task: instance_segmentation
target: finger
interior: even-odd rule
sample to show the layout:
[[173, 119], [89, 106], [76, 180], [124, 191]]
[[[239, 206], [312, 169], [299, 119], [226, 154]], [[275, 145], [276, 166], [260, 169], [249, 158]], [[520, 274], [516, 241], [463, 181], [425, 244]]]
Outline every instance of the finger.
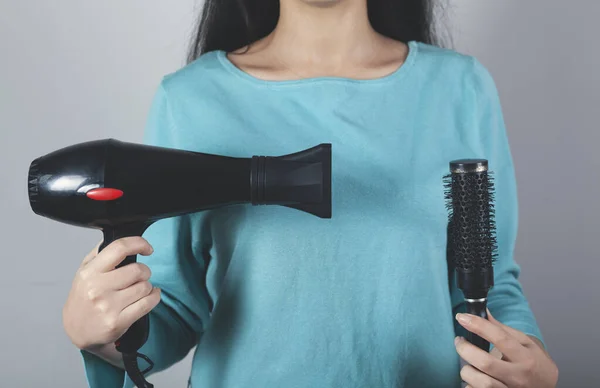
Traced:
[[494, 347], [490, 352], [489, 354], [496, 358], [501, 360], [503, 356], [501, 352], [497, 349], [499, 348]]
[[120, 290], [125, 289], [141, 281], [148, 281], [151, 276], [151, 271], [149, 267], [142, 263], [136, 262], [118, 268], [112, 271], [102, 274], [103, 281], [110, 285], [110, 289], [115, 290]]
[[529, 346], [534, 344], [532, 340], [524, 333], [502, 323], [495, 318], [488, 309], [487, 312], [489, 321], [494, 324], [499, 326], [506, 331], [524, 346]]
[[532, 346], [531, 344], [532, 349], [536, 349], [541, 350], [548, 356], [549, 356], [549, 354], [544, 344], [537, 338], [536, 337], [528, 336], [532, 342]]
[[135, 322], [150, 312], [160, 301], [160, 296], [161, 292], [159, 288], [154, 288], [151, 293], [147, 296], [135, 302], [123, 309], [119, 315], [119, 322], [127, 327], [129, 327]]
[[144, 238], [135, 236], [137, 237], [127, 237], [116, 240], [111, 243], [96, 256], [96, 259], [89, 263], [88, 266], [93, 270], [100, 272], [107, 272], [112, 270], [128, 256], [140, 254], [146, 256], [151, 254], [153, 250], [149, 243]]
[[519, 361], [528, 357], [528, 351], [521, 343], [501, 327], [483, 318], [469, 314], [457, 314], [457, 320], [464, 328], [494, 344], [507, 359]]
[[100, 246], [102, 242], [99, 242], [84, 258], [82, 262], [80, 267], [84, 267], [85, 266], [93, 259], [97, 256], [99, 247]]
[[119, 291], [114, 296], [117, 300], [117, 305], [122, 307], [121, 310], [143, 298], [149, 295], [153, 291], [153, 287], [151, 283], [147, 281], [141, 281], [129, 287]]
[[486, 374], [476, 369], [469, 365], [465, 365], [461, 370], [460, 375], [463, 381], [473, 388], [507, 388], [507, 386], [501, 382]]
[[493, 356], [470, 343], [462, 337], [457, 337], [455, 340], [455, 346], [457, 351], [461, 358], [469, 364], [488, 375], [503, 381], [503, 377], [510, 375], [512, 369], [510, 364]]

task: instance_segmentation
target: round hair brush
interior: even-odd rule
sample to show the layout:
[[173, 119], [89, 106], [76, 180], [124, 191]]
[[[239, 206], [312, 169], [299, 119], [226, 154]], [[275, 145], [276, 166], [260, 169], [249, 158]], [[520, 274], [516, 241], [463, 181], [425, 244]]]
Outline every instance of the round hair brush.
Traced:
[[[493, 263], [496, 259], [497, 253], [496, 231], [494, 217], [494, 187], [491, 172], [488, 172], [488, 161], [484, 159], [463, 159], [450, 161], [450, 173], [444, 177], [446, 206], [449, 213], [447, 244], [447, 254], [450, 267], [456, 271], [458, 288], [463, 292], [467, 313], [487, 319], [486, 309], [488, 292], [494, 283], [493, 268]], [[483, 350], [489, 351], [489, 342], [468, 331], [466, 340]]]

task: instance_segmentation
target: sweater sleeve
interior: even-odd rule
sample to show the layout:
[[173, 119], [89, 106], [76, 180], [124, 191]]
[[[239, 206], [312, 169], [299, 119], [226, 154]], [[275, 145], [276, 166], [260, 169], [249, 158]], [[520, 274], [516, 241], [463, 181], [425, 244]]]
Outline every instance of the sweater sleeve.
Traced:
[[[154, 368], [145, 376], [164, 370], [183, 359], [198, 342], [209, 317], [211, 300], [206, 288], [205, 275], [208, 248], [205, 243], [209, 240], [202, 213], [197, 213], [160, 220], [149, 227], [144, 236], [154, 248], [154, 253], [149, 257], [138, 256], [138, 262], [148, 265], [152, 273], [150, 281], [155, 287], [161, 288], [161, 302], [150, 312], [150, 330], [148, 339], [139, 352], [149, 357], [154, 363]], [[144, 144], [176, 148], [174, 137], [176, 128], [171, 115], [165, 86], [161, 84], [152, 104], [144, 136]], [[134, 386], [123, 370], [113, 366], [96, 356], [81, 350], [88, 384], [91, 388], [118, 387], [130, 388]], [[140, 370], [146, 369], [147, 365], [142, 359], [138, 359]]]
[[[514, 258], [514, 253], [518, 228], [518, 203], [515, 171], [498, 92], [493, 78], [480, 62], [472, 58], [473, 68], [470, 77], [466, 104], [470, 109], [468, 122], [479, 140], [479, 148], [483, 154], [478, 156], [488, 160], [495, 189], [495, 214], [498, 254], [494, 267], [494, 285], [488, 296], [488, 307], [494, 317], [504, 324], [537, 338], [544, 343], [540, 330], [519, 281], [521, 268]], [[454, 312], [465, 312], [462, 292], [458, 289], [455, 277], [451, 287]], [[465, 335], [465, 329], [455, 322], [457, 335]]]

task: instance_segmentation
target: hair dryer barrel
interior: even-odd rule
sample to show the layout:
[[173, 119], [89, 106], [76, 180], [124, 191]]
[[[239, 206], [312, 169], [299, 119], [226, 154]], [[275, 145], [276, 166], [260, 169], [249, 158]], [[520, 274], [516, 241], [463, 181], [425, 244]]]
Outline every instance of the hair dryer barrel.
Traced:
[[257, 205], [275, 204], [294, 208], [324, 218], [331, 218], [331, 144], [324, 144], [296, 153], [277, 157], [259, 156], [239, 158], [131, 143], [109, 139], [76, 144], [53, 152], [32, 161], [29, 172], [29, 198], [32, 209], [37, 214], [70, 224], [102, 228], [131, 223], [149, 223], [159, 219], [233, 204], [250, 203]]

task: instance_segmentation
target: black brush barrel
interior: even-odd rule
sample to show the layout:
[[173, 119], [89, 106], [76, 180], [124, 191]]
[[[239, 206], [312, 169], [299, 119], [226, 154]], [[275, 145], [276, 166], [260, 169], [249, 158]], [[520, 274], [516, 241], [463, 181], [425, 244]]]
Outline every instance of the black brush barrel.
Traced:
[[[487, 160], [462, 160], [451, 162], [451, 174], [447, 185], [450, 215], [450, 222], [448, 234], [453, 267], [458, 271], [458, 279], [462, 286], [462, 290], [470, 294], [480, 288], [489, 289], [493, 284], [493, 264], [496, 254], [496, 243], [493, 198], [493, 183], [487, 168]], [[485, 295], [469, 295], [474, 298], [485, 297]]]

